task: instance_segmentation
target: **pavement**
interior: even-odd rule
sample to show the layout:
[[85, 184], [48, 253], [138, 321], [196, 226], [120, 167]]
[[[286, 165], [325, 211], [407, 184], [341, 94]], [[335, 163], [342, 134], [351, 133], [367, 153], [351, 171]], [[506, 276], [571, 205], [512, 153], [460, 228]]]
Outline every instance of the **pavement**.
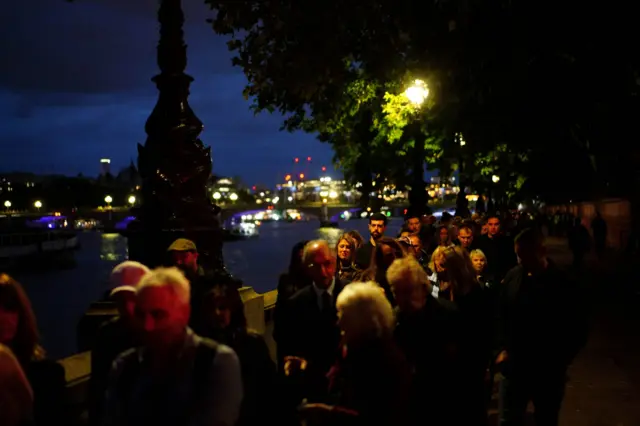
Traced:
[[[568, 373], [569, 378], [560, 418], [560, 426], [640, 426], [640, 320], [640, 298], [637, 294], [620, 290], [626, 286], [620, 284], [627, 279], [615, 254], [611, 254], [602, 261], [592, 256], [587, 258], [585, 270], [578, 274], [589, 290], [592, 310], [592, 328], [588, 343], [571, 365]], [[565, 240], [557, 238], [548, 238], [547, 243], [549, 255], [560, 266], [568, 266], [572, 259]], [[495, 408], [490, 412], [493, 425], [497, 424], [497, 412]], [[529, 424], [534, 425], [532, 418], [528, 418]], [[529, 410], [534, 411], [530, 405]]]

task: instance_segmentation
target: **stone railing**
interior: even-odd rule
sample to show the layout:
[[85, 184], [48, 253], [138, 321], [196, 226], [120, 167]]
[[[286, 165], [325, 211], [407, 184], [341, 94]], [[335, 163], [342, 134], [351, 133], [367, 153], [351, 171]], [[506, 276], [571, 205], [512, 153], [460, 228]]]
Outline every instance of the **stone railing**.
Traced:
[[[275, 290], [262, 294], [256, 293], [252, 287], [244, 287], [239, 290], [243, 302], [248, 325], [250, 329], [263, 335], [270, 350], [271, 355], [275, 360], [275, 343], [272, 338], [273, 320], [273, 314], [277, 297], [277, 291]], [[60, 360], [59, 363], [64, 366], [67, 386], [66, 400], [68, 405], [68, 412], [77, 414], [78, 418], [82, 417], [86, 407], [86, 400], [88, 393], [88, 387], [91, 371], [91, 351], [85, 351]], [[91, 323], [91, 317], [100, 322], [107, 315], [115, 313], [112, 307], [106, 305], [102, 306], [98, 304], [88, 315]], [[80, 345], [90, 345], [91, 342], [81, 342]]]

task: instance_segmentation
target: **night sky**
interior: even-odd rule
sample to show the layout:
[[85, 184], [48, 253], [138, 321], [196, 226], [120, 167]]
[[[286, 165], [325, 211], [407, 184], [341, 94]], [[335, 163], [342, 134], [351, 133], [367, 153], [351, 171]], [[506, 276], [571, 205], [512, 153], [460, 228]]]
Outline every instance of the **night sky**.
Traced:
[[[0, 171], [29, 171], [41, 174], [98, 175], [100, 157], [112, 158], [112, 169], [116, 172], [137, 157], [136, 145], [145, 141], [144, 124], [157, 99], [157, 91], [150, 78], [158, 72], [155, 54], [158, 37], [157, 0], [75, 0], [74, 4], [60, 0], [4, 1], [0, 18], [0, 55], [3, 59], [0, 69], [0, 144], [2, 151]], [[183, 0], [186, 18], [185, 33], [189, 60], [187, 72], [196, 79], [191, 88], [190, 105], [206, 127], [201, 137], [205, 145], [212, 146], [215, 174], [241, 177], [246, 184], [274, 184], [293, 170], [293, 158], [312, 156], [313, 162], [307, 173], [311, 174], [325, 164], [332, 171], [330, 146], [317, 141], [312, 134], [279, 132], [280, 116], [264, 114], [255, 117], [241, 94], [246, 81], [240, 69], [231, 66], [231, 54], [227, 51], [224, 38], [217, 36], [205, 21], [211, 14], [202, 0]]]

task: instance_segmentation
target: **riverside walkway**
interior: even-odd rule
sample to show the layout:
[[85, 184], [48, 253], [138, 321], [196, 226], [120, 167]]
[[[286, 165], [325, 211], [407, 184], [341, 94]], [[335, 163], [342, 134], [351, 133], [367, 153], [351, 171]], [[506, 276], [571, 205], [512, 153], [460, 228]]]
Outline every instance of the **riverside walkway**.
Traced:
[[[640, 326], [640, 297], [618, 292], [616, 283], [626, 278], [620, 275], [617, 261], [612, 258], [602, 262], [592, 257], [588, 257], [585, 270], [580, 275], [588, 290], [592, 309], [592, 326], [588, 343], [575, 360], [568, 372], [569, 378], [560, 418], [560, 426], [640, 426], [640, 360], [640, 339], [638, 339]], [[567, 267], [572, 260], [565, 239], [549, 238], [547, 242], [550, 257], [559, 265]], [[496, 399], [490, 412], [492, 425], [497, 425], [497, 401]], [[529, 425], [534, 426], [533, 420], [529, 419]]]

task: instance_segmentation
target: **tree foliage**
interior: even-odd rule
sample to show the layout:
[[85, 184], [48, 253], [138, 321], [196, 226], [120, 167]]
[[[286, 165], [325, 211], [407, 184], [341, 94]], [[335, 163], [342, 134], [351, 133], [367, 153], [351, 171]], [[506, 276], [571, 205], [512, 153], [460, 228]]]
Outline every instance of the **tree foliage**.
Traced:
[[[401, 180], [417, 145], [429, 166], [454, 170], [463, 160], [471, 180], [479, 186], [490, 186], [490, 176], [499, 173], [501, 185], [493, 187], [511, 195], [527, 187], [525, 180], [551, 180], [592, 171], [608, 177], [621, 172], [607, 166], [637, 131], [632, 122], [638, 111], [639, 54], [629, 49], [622, 55], [613, 47], [624, 49], [620, 42], [638, 35], [630, 16], [619, 9], [605, 10], [582, 2], [569, 1], [551, 6], [532, 1], [440, 0], [421, 2], [378, 0], [372, 2], [347, 4], [333, 0], [295, 2], [290, 0], [230, 1], [205, 0], [217, 12], [212, 22], [215, 32], [230, 37], [229, 49], [235, 53], [234, 64], [242, 68], [248, 80], [244, 93], [255, 111], [276, 111], [284, 115], [283, 129], [317, 132], [321, 140], [331, 143], [336, 153], [336, 162], [349, 175], [357, 176], [381, 169]], [[401, 96], [404, 87], [415, 77], [427, 81], [431, 93], [426, 105], [416, 111]], [[467, 144], [462, 148], [455, 139], [462, 133]], [[361, 159], [365, 151], [371, 163], [365, 168]]]

